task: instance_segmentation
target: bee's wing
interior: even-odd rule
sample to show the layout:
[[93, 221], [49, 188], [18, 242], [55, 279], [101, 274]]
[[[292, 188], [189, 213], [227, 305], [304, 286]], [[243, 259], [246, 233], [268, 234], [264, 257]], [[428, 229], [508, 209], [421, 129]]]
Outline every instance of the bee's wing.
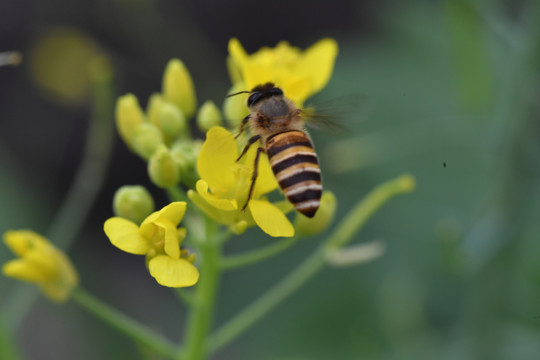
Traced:
[[347, 123], [354, 113], [355, 120], [363, 117], [362, 113], [366, 111], [368, 99], [366, 95], [350, 95], [332, 99], [322, 102], [318, 102], [314, 105], [309, 105], [302, 109], [302, 117], [307, 125], [317, 129], [328, 130], [332, 132], [341, 132], [347, 129]]

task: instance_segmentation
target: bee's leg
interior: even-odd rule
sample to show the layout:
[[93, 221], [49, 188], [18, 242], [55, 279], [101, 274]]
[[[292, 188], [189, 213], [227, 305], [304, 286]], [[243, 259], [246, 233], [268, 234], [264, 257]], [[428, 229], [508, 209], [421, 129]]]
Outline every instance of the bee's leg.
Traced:
[[245, 154], [248, 150], [251, 145], [255, 142], [261, 138], [260, 135], [255, 135], [249, 139], [247, 144], [240, 155], [236, 160], [237, 161], [239, 161]]
[[250, 117], [250, 115], [247, 115], [242, 121], [240, 125], [240, 128], [238, 133], [235, 137], [236, 140], [241, 134], [242, 134], [245, 129], [245, 127]]
[[252, 181], [250, 187], [247, 200], [242, 209], [242, 211], [244, 211], [252, 197], [256, 179], [257, 179], [258, 175], [258, 168], [260, 156], [262, 152], [264, 152], [263, 148], [259, 147], [258, 149], [257, 147], [257, 152], [254, 163], [254, 169], [252, 177]]

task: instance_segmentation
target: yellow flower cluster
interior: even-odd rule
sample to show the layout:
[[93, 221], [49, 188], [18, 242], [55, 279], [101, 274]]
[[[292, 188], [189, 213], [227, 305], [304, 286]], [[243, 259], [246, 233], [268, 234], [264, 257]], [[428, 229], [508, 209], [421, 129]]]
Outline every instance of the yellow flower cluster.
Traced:
[[[221, 124], [221, 114], [212, 102], [207, 102], [198, 110], [197, 123], [201, 130], [208, 130], [205, 143], [194, 151], [187, 132], [187, 119], [195, 113], [196, 103], [192, 81], [184, 65], [178, 60], [172, 60], [167, 67], [163, 80], [163, 93], [151, 96], [146, 113], [141, 109], [135, 96], [129, 94], [120, 98], [117, 105], [117, 125], [121, 136], [132, 150], [148, 161], [149, 176], [156, 185], [167, 188], [174, 186], [189, 171], [178, 170], [180, 159], [189, 159], [192, 173], [197, 177], [191, 182], [182, 182], [192, 189], [187, 191], [189, 199], [209, 217], [238, 234], [253, 226], [257, 226], [269, 235], [276, 237], [291, 237], [296, 231], [286, 215], [293, 207], [286, 201], [271, 203], [266, 196], [278, 187], [266, 156], [261, 157], [256, 181], [252, 196], [248, 203], [248, 193], [252, 178], [256, 148], [252, 147], [238, 162], [239, 149], [243, 144], [237, 143], [233, 135], [223, 127], [215, 126]], [[228, 63], [234, 90], [249, 90], [257, 85], [271, 81], [284, 90], [285, 94], [300, 106], [310, 96], [322, 89], [329, 80], [337, 53], [337, 43], [331, 39], [323, 39], [304, 52], [283, 41], [274, 48], [264, 48], [249, 56], [236, 38], [229, 42], [230, 55]], [[111, 242], [120, 249], [135, 254], [146, 255], [149, 271], [161, 285], [176, 287], [193, 285], [200, 275], [193, 265], [194, 256], [179, 248], [185, 234], [185, 229], [176, 229], [185, 212], [185, 202], [175, 202], [147, 217], [140, 226], [126, 219], [115, 217], [105, 222], [105, 231]], [[248, 110], [245, 97], [231, 97], [224, 103], [224, 112], [227, 118], [237, 117], [235, 123], [241, 120]], [[314, 227], [309, 220], [297, 222], [300, 228], [314, 229], [327, 226]], [[318, 224], [327, 224], [331, 216], [317, 219]]]

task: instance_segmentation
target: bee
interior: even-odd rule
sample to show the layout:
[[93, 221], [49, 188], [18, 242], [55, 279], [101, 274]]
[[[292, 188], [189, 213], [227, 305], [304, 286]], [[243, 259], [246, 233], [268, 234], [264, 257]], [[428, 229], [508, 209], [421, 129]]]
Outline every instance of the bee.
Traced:
[[242, 210], [244, 210], [252, 196], [254, 187], [258, 174], [258, 164], [262, 152], [267, 154], [272, 170], [281, 189], [288, 200], [299, 212], [310, 218], [314, 216], [320, 205], [322, 190], [321, 172], [317, 155], [304, 127], [304, 119], [302, 115], [302, 110], [295, 106], [293, 102], [285, 96], [282, 90], [270, 82], [255, 87], [250, 91], [242, 91], [228, 96], [232, 96], [244, 93], [250, 93], [246, 103], [251, 113], [242, 120], [237, 138], [248, 125], [251, 136], [237, 160], [240, 160], [254, 143], [259, 142], [254, 164], [254, 168], [247, 200]]

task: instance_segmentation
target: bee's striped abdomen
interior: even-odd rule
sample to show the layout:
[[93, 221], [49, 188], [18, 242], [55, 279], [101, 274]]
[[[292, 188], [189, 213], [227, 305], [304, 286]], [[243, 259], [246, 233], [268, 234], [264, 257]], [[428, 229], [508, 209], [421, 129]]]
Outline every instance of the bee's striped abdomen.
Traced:
[[280, 186], [288, 200], [293, 204], [298, 211], [309, 217], [313, 217], [318, 209], [322, 192], [322, 186], [320, 170], [317, 156], [309, 139], [302, 131], [295, 130], [275, 134], [268, 138], [266, 142], [266, 150], [273, 171]]

